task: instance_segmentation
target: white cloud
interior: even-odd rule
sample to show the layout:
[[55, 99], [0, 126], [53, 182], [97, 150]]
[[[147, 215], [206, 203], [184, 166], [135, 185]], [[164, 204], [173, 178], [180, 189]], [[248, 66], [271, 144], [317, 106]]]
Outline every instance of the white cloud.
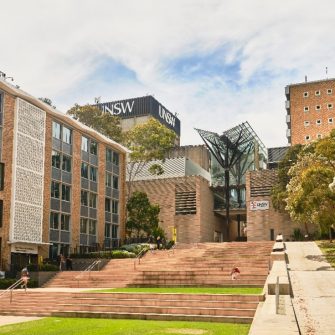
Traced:
[[[26, 1], [12, 0], [1, 3], [0, 39], [2, 44], [0, 52], [0, 70], [14, 76], [17, 84], [33, 95], [50, 97], [59, 108], [65, 110], [76, 102], [81, 103], [91, 102], [96, 95], [108, 100], [152, 94], [170, 110], [180, 114], [182, 130], [182, 143], [187, 144], [201, 143], [200, 138], [192, 128], [196, 127], [221, 132], [232, 126], [247, 120], [267, 146], [286, 145], [285, 129], [284, 86], [292, 82], [303, 81], [306, 74], [311, 80], [324, 78], [327, 65], [330, 78], [334, 70], [330, 61], [335, 55], [335, 49], [331, 41], [335, 4], [329, 0], [319, 0], [316, 7], [314, 0], [297, 0], [281, 3], [263, 0], [238, 1], [202, 0], [143, 0], [139, 1], [123, 0], [59, 0], [55, 2], [39, 0]], [[209, 55], [219, 50], [222, 56], [222, 64], [235, 65], [237, 72], [227, 75], [220, 73], [188, 77], [171, 74], [166, 66], [171, 61], [187, 57]], [[134, 78], [120, 78], [116, 75], [108, 79], [102, 78], [98, 71], [106, 59], [120, 64], [134, 73]], [[204, 64], [189, 64], [197, 72]]]

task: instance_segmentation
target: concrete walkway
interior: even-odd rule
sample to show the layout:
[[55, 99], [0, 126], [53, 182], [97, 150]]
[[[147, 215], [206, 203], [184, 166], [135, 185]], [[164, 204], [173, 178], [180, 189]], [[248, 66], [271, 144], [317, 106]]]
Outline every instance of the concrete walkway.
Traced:
[[326, 335], [335, 334], [335, 284], [335, 273], [329, 264], [324, 259], [318, 246], [313, 242], [286, 242], [286, 250], [289, 262], [288, 266], [294, 297], [292, 301], [297, 317], [300, 330], [302, 335]]

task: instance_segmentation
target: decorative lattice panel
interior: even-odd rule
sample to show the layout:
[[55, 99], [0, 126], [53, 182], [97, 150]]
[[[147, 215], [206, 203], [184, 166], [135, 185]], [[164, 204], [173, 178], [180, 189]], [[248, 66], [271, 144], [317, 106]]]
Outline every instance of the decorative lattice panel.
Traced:
[[43, 213], [42, 207], [34, 206], [26, 204], [16, 202], [15, 205], [14, 224], [13, 239], [17, 241], [36, 242], [41, 242], [42, 228], [41, 224], [41, 220]]
[[42, 195], [41, 190], [43, 186], [43, 176], [27, 170], [23, 170], [22, 168], [17, 168], [16, 175], [16, 180], [15, 201], [23, 202], [32, 204], [42, 206]]
[[14, 162], [13, 171], [14, 190], [13, 194], [11, 232], [11, 239], [15, 241], [38, 243], [42, 242], [43, 203], [44, 173], [45, 122], [45, 112], [23, 100], [19, 99], [17, 100], [16, 122], [14, 130], [15, 142], [14, 150], [16, 158]]

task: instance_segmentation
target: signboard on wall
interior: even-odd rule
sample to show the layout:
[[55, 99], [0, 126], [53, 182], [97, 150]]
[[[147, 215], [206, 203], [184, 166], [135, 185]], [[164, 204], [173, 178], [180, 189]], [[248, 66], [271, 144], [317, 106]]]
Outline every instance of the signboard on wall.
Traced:
[[269, 201], [263, 200], [265, 201], [250, 201], [250, 210], [254, 211], [259, 210], [268, 210], [269, 208]]
[[131, 118], [139, 116], [147, 115], [151, 115], [167, 127], [175, 132], [180, 137], [180, 120], [172, 113], [161, 104], [152, 96], [148, 96], [135, 98], [104, 103], [100, 103], [96, 105], [106, 113], [120, 117], [121, 119], [126, 118]]
[[37, 245], [24, 244], [20, 244], [18, 243], [16, 244], [12, 244], [11, 247], [11, 252], [14, 253], [35, 254], [38, 254], [38, 249]]

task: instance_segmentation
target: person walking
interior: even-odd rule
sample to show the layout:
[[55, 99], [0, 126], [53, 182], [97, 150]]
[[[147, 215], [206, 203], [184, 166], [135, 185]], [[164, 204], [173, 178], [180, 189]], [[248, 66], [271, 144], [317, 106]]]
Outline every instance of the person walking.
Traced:
[[240, 275], [240, 271], [239, 268], [234, 265], [231, 271], [230, 276], [231, 274], [231, 279], [233, 280], [237, 280]]
[[21, 271], [21, 277], [22, 283], [21, 288], [24, 288], [26, 292], [27, 288], [28, 280], [30, 279], [30, 275], [28, 270], [27, 267], [24, 267]]

